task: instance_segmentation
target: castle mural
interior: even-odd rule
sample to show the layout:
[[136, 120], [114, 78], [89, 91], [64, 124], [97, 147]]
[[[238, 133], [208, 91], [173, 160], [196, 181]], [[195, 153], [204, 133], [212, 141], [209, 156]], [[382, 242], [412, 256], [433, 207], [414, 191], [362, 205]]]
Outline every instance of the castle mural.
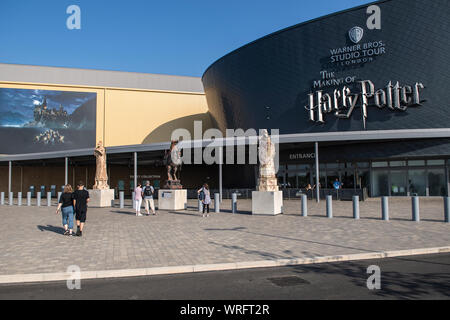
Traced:
[[20, 89], [0, 88], [0, 137], [0, 154], [14, 154], [44, 152], [87, 148], [95, 146], [96, 122], [96, 100], [97, 94], [92, 92], [78, 92]]

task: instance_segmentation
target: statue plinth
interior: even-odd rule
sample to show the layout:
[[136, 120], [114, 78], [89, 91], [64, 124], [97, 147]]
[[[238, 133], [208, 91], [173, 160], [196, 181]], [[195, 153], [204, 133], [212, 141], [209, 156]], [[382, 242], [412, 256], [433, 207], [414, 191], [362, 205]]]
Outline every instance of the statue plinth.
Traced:
[[172, 211], [181, 210], [185, 210], [187, 207], [187, 189], [169, 189], [165, 190], [163, 189], [158, 191], [158, 210], [174, 210]]
[[269, 215], [274, 216], [283, 213], [283, 191], [252, 191], [252, 215]]
[[167, 180], [163, 188], [165, 189], [174, 190], [178, 190], [183, 189], [181, 184], [180, 181], [181, 180]]
[[90, 199], [89, 203], [89, 207], [95, 207], [99, 208], [110, 207], [112, 206], [112, 202], [114, 199], [114, 189], [90, 189], [92, 190], [88, 190]]

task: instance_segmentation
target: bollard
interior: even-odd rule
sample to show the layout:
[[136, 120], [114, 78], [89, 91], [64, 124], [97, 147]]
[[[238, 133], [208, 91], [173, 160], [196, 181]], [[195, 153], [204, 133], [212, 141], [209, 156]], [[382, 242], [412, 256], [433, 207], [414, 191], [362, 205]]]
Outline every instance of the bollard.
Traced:
[[198, 200], [198, 210], [201, 214], [203, 210], [203, 205], [201, 200]]
[[420, 220], [419, 200], [419, 198], [418, 196], [414, 196], [413, 198], [412, 196], [412, 220], [416, 222], [419, 222]]
[[359, 220], [360, 218], [359, 201], [359, 196], [353, 196], [353, 213], [354, 219]]
[[37, 192], [36, 199], [37, 197], [37, 206], [40, 207], [41, 205], [41, 192]]
[[50, 207], [51, 205], [51, 192], [47, 192], [47, 206]]
[[446, 223], [450, 223], [450, 197], [444, 197], [444, 213], [445, 215], [444, 220]]
[[31, 192], [27, 192], [27, 206], [31, 206]]
[[235, 193], [232, 194], [232, 198], [231, 205], [232, 213], [237, 213], [237, 194]]
[[57, 202], [59, 202], [62, 194], [62, 192], [58, 192], [57, 197]]
[[389, 221], [389, 206], [388, 199], [390, 199], [386, 196], [385, 196], [383, 197], [382, 198], [382, 220], [387, 221]]
[[22, 192], [18, 192], [18, 206], [22, 206]]
[[302, 215], [303, 217], [307, 217], [308, 216], [307, 205], [307, 195], [303, 194], [301, 197], [302, 207]]
[[0, 194], [0, 204], [3, 205], [5, 204], [5, 194], [6, 193], [2, 192]]
[[11, 191], [9, 194], [9, 205], [12, 206], [13, 206], [13, 194]]
[[124, 207], [124, 191], [120, 191], [119, 194], [119, 205], [122, 210]]
[[220, 211], [220, 195], [219, 193], [215, 193], [214, 198], [214, 209], [215, 213], [219, 213]]
[[326, 198], [326, 205], [327, 217], [329, 218], [333, 218], [332, 205], [332, 195], [328, 195]]
[[136, 209], [135, 196], [135, 192], [132, 192], [132, 201], [133, 209]]

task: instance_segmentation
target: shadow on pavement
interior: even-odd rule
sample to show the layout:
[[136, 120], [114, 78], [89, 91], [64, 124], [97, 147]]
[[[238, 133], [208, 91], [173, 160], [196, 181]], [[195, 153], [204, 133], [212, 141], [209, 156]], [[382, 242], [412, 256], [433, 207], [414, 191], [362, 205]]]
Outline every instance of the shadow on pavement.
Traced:
[[112, 211], [110, 212], [115, 213], [127, 215], [133, 215], [135, 216], [136, 214], [134, 210], [134, 209], [129, 210], [131, 211], [124, 211], [118, 210]]
[[51, 232], [53, 232], [59, 234], [64, 234], [65, 229], [61, 227], [57, 227], [49, 225], [45, 226], [42, 226], [40, 225], [36, 227], [42, 232], [46, 231]]
[[[417, 299], [429, 296], [431, 292], [436, 292], [444, 296], [450, 297], [450, 273], [424, 273], [426, 274], [396, 271], [385, 271], [381, 270], [381, 289], [372, 291], [376, 296], [386, 299]], [[291, 267], [293, 272], [303, 275], [310, 273], [316, 273], [333, 275], [340, 274], [348, 277], [353, 284], [362, 288], [367, 288], [366, 282], [370, 274], [367, 273], [367, 266], [362, 266], [359, 264], [350, 262], [346, 263], [296, 266]], [[426, 261], [417, 261], [426, 263]]]

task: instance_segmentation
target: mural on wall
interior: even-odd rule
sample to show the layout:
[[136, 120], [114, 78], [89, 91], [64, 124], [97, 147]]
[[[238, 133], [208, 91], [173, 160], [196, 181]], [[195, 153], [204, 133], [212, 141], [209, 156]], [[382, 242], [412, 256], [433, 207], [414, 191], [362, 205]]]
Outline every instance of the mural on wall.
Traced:
[[0, 88], [0, 154], [16, 154], [59, 151], [94, 147], [96, 142], [96, 102], [97, 94], [92, 92], [79, 92], [24, 89]]

